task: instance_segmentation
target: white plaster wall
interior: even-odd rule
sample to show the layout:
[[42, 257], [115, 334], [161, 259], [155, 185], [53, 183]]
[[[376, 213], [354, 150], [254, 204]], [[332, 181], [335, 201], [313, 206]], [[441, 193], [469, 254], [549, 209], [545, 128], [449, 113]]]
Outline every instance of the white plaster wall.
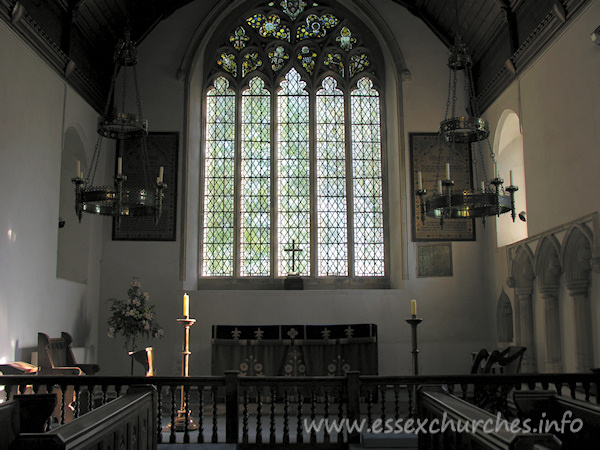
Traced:
[[[291, 291], [196, 291], [195, 272], [197, 253], [196, 225], [198, 216], [197, 172], [200, 166], [197, 153], [188, 151], [199, 143], [193, 120], [200, 120], [195, 104], [187, 108], [185, 95], [197, 95], [194, 84], [187, 86], [175, 76], [196, 28], [208, 14], [212, 2], [195, 2], [178, 11], [157, 26], [140, 45], [138, 73], [144, 113], [149, 119], [151, 131], [181, 131], [179, 206], [179, 228], [176, 242], [113, 242], [108, 228], [103, 233], [102, 268], [99, 320], [99, 360], [105, 374], [129, 373], [129, 362], [120, 340], [111, 340], [105, 337], [107, 310], [106, 299], [117, 296], [123, 298], [133, 275], [138, 277], [156, 305], [161, 325], [165, 328], [165, 339], [149, 341], [154, 346], [158, 373], [164, 375], [180, 374], [182, 331], [175, 319], [182, 316], [182, 296], [184, 287], [191, 296], [191, 313], [198, 321], [191, 331], [192, 338], [191, 375], [210, 374], [210, 326], [214, 324], [325, 323], [375, 323], [379, 326], [380, 374], [409, 374], [411, 369], [410, 328], [405, 319], [410, 313], [410, 299], [418, 299], [419, 315], [425, 320], [419, 327], [420, 372], [425, 374], [444, 373], [467, 373], [470, 368], [470, 353], [491, 344], [491, 319], [484, 293], [489, 282], [485, 269], [486, 256], [482, 252], [481, 238], [488, 232], [477, 226], [478, 242], [453, 242], [454, 276], [449, 278], [416, 278], [415, 247], [410, 240], [410, 212], [404, 212], [403, 223], [391, 223], [395, 244], [391, 250], [393, 257], [405, 263], [395, 267], [398, 289], [381, 290]], [[394, 171], [390, 173], [391, 199], [397, 209], [402, 202], [408, 208], [411, 202], [407, 177], [408, 132], [436, 132], [443, 117], [447, 92], [447, 50], [422, 23], [400, 6], [387, 0], [375, 4], [397, 41], [413, 79], [402, 84], [402, 105], [394, 104], [396, 99], [388, 99], [388, 111], [397, 109], [399, 130], [386, 130], [394, 136], [388, 149], [396, 160]], [[388, 72], [388, 77], [400, 75]]]
[[[90, 259], [90, 269], [87, 284], [70, 282], [56, 278], [62, 134], [66, 124], [77, 123], [91, 134], [95, 127], [95, 113], [11, 31], [8, 25], [0, 21], [0, 106], [0, 162], [2, 169], [0, 181], [0, 253], [0, 361], [29, 360], [31, 348], [37, 347], [37, 332], [42, 331], [54, 336], [65, 330], [73, 335], [76, 346], [97, 347], [97, 328], [99, 265], [99, 247], [88, 242], [83, 243]], [[97, 227], [92, 227], [90, 237], [99, 233]], [[68, 220], [76, 220], [74, 213]]]
[[[590, 34], [598, 25], [600, 14], [600, 1], [594, 1], [566, 26], [559, 39], [528, 67], [519, 69], [514, 82], [484, 113], [486, 118], [494, 127], [506, 109], [521, 113], [523, 130], [525, 174], [526, 180], [529, 236], [534, 236], [599, 210], [600, 202], [597, 194], [600, 190], [600, 177], [596, 174], [600, 163], [600, 154], [597, 150], [600, 137], [600, 129], [598, 125], [600, 86], [597, 75], [600, 68], [600, 47], [591, 41]], [[563, 285], [560, 295], [564, 369], [568, 371], [575, 371], [573, 304], [567, 290]], [[508, 268], [505, 247], [494, 250], [491, 242], [486, 250], [490, 256], [490, 273], [495, 294], [488, 297], [497, 299], [503, 285], [514, 305], [514, 291], [507, 286]], [[593, 273], [590, 291], [593, 317], [594, 343], [598, 342], [600, 325], [600, 281], [597, 274]], [[538, 346], [538, 364], [543, 363], [545, 349], [544, 338], [543, 303], [534, 298], [536, 321], [535, 334]], [[595, 344], [594, 351], [596, 366], [600, 363], [600, 346]], [[495, 300], [489, 304], [490, 315], [496, 308]], [[593, 250], [594, 257], [598, 254], [597, 241]], [[593, 230], [597, 240], [599, 230]]]

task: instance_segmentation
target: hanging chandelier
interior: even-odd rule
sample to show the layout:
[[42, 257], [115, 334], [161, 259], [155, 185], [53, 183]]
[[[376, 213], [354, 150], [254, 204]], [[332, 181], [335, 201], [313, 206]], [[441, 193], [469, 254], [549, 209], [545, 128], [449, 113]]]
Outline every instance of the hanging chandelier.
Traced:
[[[118, 219], [127, 216], [153, 216], [157, 225], [162, 212], [163, 192], [167, 185], [163, 182], [165, 169], [161, 166], [155, 183], [149, 183], [150, 165], [146, 139], [148, 132], [147, 120], [143, 118], [136, 71], [137, 57], [137, 50], [130, 36], [130, 31], [126, 31], [123, 39], [118, 40], [114, 56], [115, 65], [108, 97], [103, 116], [99, 116], [97, 128], [98, 137], [86, 178], [81, 170], [80, 160], [77, 162], [76, 177], [71, 180], [75, 185], [75, 209], [80, 223], [83, 212], [114, 217]], [[117, 157], [117, 166], [113, 186], [94, 186], [94, 179], [101, 152], [104, 138], [116, 141]], [[127, 182], [127, 177], [123, 172], [122, 143], [126, 140], [138, 140], [140, 145], [143, 182], [137, 185]], [[135, 95], [136, 113], [127, 113], [125, 109], [129, 72], [133, 73]], [[120, 111], [114, 106], [114, 98], [119, 73], [122, 84]]]
[[[488, 216], [497, 216], [510, 211], [514, 223], [515, 217], [514, 193], [519, 189], [513, 183], [511, 170], [510, 174], [510, 185], [505, 188], [504, 181], [498, 174], [496, 158], [489, 142], [489, 129], [487, 121], [480, 117], [476, 101], [472, 72], [472, 60], [458, 34], [451, 49], [448, 62], [449, 72], [449, 83], [445, 117], [440, 124], [439, 134], [440, 144], [436, 185], [438, 190], [426, 198], [427, 190], [423, 189], [421, 171], [418, 172], [418, 187], [417, 194], [420, 198], [421, 218], [424, 223], [426, 215], [440, 220], [442, 227], [444, 219], [473, 218], [482, 218], [484, 224]], [[477, 165], [477, 158], [472, 161], [474, 186], [479, 188], [458, 190], [454, 188], [454, 181], [449, 173], [456, 144], [466, 144], [477, 147], [482, 168]], [[456, 111], [458, 77], [463, 74], [467, 112], [471, 115], [457, 116]], [[482, 145], [487, 142], [494, 169], [494, 177], [488, 179], [483, 158]], [[445, 179], [440, 177], [441, 154], [444, 146], [450, 146], [450, 161], [446, 162]]]

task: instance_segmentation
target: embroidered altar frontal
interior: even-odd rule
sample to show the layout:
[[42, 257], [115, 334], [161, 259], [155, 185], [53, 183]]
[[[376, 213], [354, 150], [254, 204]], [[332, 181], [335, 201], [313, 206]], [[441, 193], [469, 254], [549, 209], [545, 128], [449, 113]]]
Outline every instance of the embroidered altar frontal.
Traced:
[[348, 371], [359, 371], [363, 374], [378, 375], [377, 328], [376, 324], [336, 324], [327, 325], [212, 325], [212, 375], [221, 375], [228, 370], [238, 370], [242, 376], [334, 376], [343, 375]]

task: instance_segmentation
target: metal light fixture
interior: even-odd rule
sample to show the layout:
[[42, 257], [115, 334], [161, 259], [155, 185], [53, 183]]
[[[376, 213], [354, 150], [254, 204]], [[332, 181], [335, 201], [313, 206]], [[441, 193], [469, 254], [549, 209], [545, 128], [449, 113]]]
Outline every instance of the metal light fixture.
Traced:
[[[163, 180], [164, 168], [160, 167], [158, 176], [155, 183], [149, 183], [150, 165], [146, 141], [148, 130], [147, 120], [142, 117], [141, 104], [135, 67], [137, 63], [137, 50], [127, 30], [124, 37], [117, 44], [114, 57], [115, 66], [104, 114], [99, 117], [97, 126], [98, 138], [89, 168], [85, 179], [78, 160], [76, 177], [71, 180], [75, 185], [75, 210], [80, 222], [83, 212], [116, 217], [118, 221], [122, 216], [144, 216], [153, 215], [157, 224], [162, 213], [163, 190], [167, 187]], [[122, 170], [123, 164], [122, 156], [118, 153], [116, 173], [113, 186], [97, 186], [93, 184], [104, 138], [116, 140], [139, 140], [144, 179], [143, 186], [130, 186]], [[128, 75], [131, 69], [133, 75], [137, 113], [125, 113]], [[114, 105], [114, 94], [119, 72], [121, 72], [122, 89], [120, 112]], [[117, 152], [121, 151], [121, 145], [117, 145]]]
[[[512, 170], [510, 174], [510, 185], [504, 188], [504, 180], [498, 176], [496, 158], [489, 142], [489, 129], [487, 121], [480, 117], [476, 101], [472, 72], [472, 60], [458, 34], [454, 46], [451, 47], [448, 64], [449, 70], [449, 87], [445, 118], [440, 124], [439, 137], [442, 144], [451, 145], [450, 158], [452, 158], [456, 144], [463, 143], [476, 144], [480, 155], [479, 160], [483, 162], [482, 143], [487, 142], [494, 168], [494, 177], [488, 180], [484, 164], [482, 164], [483, 176], [480, 176], [477, 160], [473, 160], [473, 180], [478, 189], [454, 190], [454, 182], [450, 176], [451, 162], [446, 163], [446, 179], [439, 178], [440, 171], [438, 166], [438, 192], [425, 198], [427, 192], [422, 186], [422, 176], [419, 172], [419, 188], [416, 193], [420, 198], [422, 221], [427, 216], [439, 219], [443, 227], [443, 219], [472, 218], [482, 218], [484, 225], [487, 216], [499, 215], [511, 211], [513, 222], [516, 216], [515, 212], [514, 193], [518, 188], [512, 184]], [[456, 90], [459, 73], [463, 74], [465, 91], [467, 98], [467, 110], [470, 115], [456, 116]], [[441, 153], [443, 145], [439, 145]]]

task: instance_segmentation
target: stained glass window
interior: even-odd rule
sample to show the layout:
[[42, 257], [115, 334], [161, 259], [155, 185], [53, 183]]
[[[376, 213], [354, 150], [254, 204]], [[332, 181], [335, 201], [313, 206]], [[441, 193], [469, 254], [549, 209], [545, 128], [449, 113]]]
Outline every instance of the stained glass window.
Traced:
[[328, 77], [323, 82], [323, 88], [318, 91], [316, 104], [317, 120], [317, 193], [319, 276], [348, 276], [347, 210], [346, 187], [345, 122], [344, 96], [341, 90], [337, 89], [335, 79]]
[[241, 155], [241, 219], [240, 248], [241, 276], [268, 276], [270, 272], [270, 133], [270, 93], [265, 90], [263, 81], [259, 77], [251, 80], [249, 88], [242, 92]]
[[312, 2], [282, 0], [257, 8], [223, 31], [223, 39], [213, 54], [207, 53], [207, 64], [211, 67], [206, 80], [206, 91], [202, 199], [202, 260], [200, 276], [227, 280], [234, 278], [272, 280], [292, 274], [302, 276], [305, 280], [336, 279], [354, 280], [385, 278], [386, 240], [384, 232], [383, 152], [382, 148], [380, 91], [377, 87], [377, 58], [364, 46], [355, 26], [335, 11]]
[[229, 84], [225, 78], [218, 78], [207, 94], [206, 107], [207, 124], [205, 141], [206, 153], [204, 160], [205, 175], [203, 259], [203, 273], [208, 276], [233, 276], [235, 208], [234, 195], [234, 179], [235, 173], [234, 162], [235, 144], [235, 92], [229, 88]]
[[353, 164], [354, 236], [354, 249], [355, 273], [359, 276], [381, 276], [384, 272], [384, 252], [382, 186], [380, 115], [379, 93], [372, 88], [372, 83], [367, 77], [358, 81], [358, 89], [353, 90], [351, 95], [352, 159]]
[[[277, 147], [278, 169], [278, 241], [279, 245], [278, 260], [278, 274], [282, 276], [292, 272], [305, 276], [310, 275], [310, 182], [309, 99], [308, 92], [304, 89], [306, 84], [295, 69], [292, 69], [281, 83], [281, 88], [278, 93], [278, 138]], [[301, 249], [299, 254], [293, 258], [293, 268], [288, 253], [292, 247]]]

